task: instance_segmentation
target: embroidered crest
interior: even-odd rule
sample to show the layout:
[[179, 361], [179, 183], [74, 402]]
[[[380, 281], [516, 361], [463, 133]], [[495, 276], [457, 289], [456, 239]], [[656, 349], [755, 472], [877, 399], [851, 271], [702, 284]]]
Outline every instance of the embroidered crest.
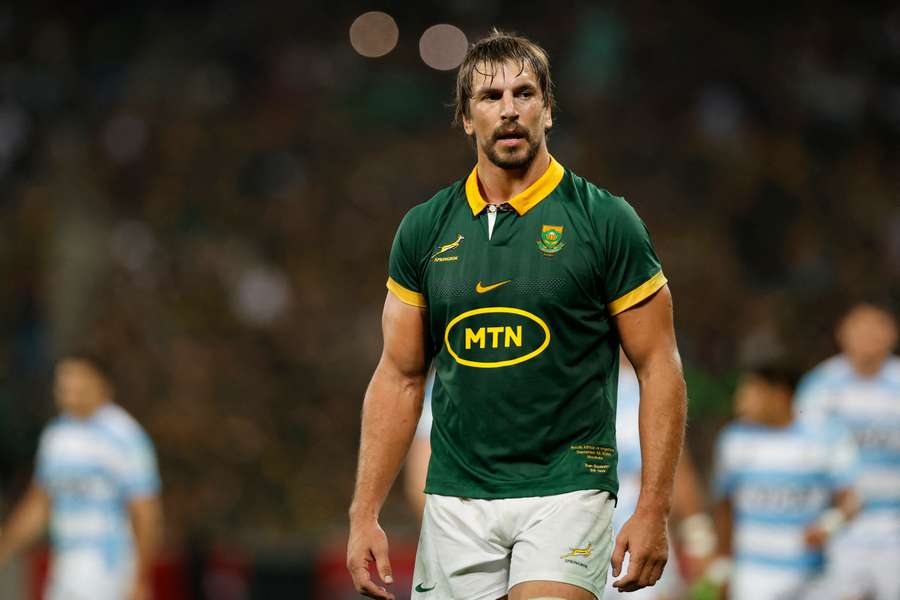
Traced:
[[562, 240], [564, 227], [555, 225], [542, 225], [542, 229], [539, 240], [537, 240], [537, 246], [540, 251], [546, 255], [552, 255], [558, 252], [566, 245]]

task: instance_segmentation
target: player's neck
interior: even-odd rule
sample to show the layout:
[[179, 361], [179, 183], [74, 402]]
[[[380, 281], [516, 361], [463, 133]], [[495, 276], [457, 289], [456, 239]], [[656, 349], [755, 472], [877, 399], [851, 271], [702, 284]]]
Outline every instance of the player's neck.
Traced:
[[483, 197], [490, 204], [502, 204], [529, 187], [546, 172], [550, 164], [550, 156], [546, 144], [542, 144], [531, 163], [522, 169], [506, 169], [499, 167], [490, 161], [486, 155], [479, 149], [477, 168], [477, 175]]
[[111, 402], [103, 398], [103, 400], [92, 402], [88, 405], [81, 407], [76, 411], [68, 410], [68, 414], [75, 419], [84, 421], [89, 419], [96, 415], [101, 410]]
[[881, 371], [884, 363], [884, 359], [871, 359], [873, 360], [856, 359], [848, 357], [850, 363], [855, 373], [862, 378], [871, 378], [877, 376]]
[[795, 416], [792, 407], [787, 407], [783, 410], [779, 410], [771, 414], [766, 424], [770, 427], [780, 429], [788, 427], [794, 422]]

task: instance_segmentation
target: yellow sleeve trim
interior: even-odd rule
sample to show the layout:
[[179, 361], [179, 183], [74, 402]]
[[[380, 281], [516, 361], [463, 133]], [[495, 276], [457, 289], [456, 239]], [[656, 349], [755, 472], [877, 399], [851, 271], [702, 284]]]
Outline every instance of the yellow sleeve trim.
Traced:
[[387, 281], [386, 286], [396, 297], [406, 304], [421, 308], [425, 308], [426, 306], [424, 295], [407, 289], [389, 277]]
[[636, 288], [613, 301], [608, 304], [608, 309], [611, 316], [616, 315], [630, 308], [648, 298], [657, 292], [667, 283], [667, 279], [661, 271]]

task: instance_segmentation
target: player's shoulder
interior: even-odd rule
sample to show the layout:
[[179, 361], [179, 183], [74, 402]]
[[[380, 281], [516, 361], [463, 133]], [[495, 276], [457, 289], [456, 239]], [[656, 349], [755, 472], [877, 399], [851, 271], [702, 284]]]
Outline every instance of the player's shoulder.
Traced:
[[72, 426], [73, 422], [71, 418], [64, 415], [57, 415], [48, 421], [43, 428], [40, 435], [40, 441], [42, 444], [47, 442], [65, 431]]
[[737, 420], [728, 423], [719, 431], [716, 444], [720, 451], [739, 445], [746, 440], [760, 434], [762, 430], [760, 427]]
[[885, 362], [882, 373], [885, 378], [889, 381], [900, 385], [900, 356], [890, 355]]
[[587, 209], [594, 211], [602, 211], [613, 212], [624, 209], [631, 209], [630, 205], [623, 196], [616, 195], [605, 188], [599, 186], [569, 169], [566, 169], [566, 174], [560, 184], [565, 198], [569, 201], [580, 203]]
[[120, 444], [129, 445], [147, 442], [147, 435], [137, 420], [121, 406], [117, 404], [109, 403], [98, 411], [95, 422], [102, 431]]
[[805, 374], [800, 383], [799, 389], [806, 390], [818, 386], [838, 384], [845, 380], [852, 375], [852, 368], [848, 360], [844, 356], [839, 354], [831, 357], [818, 364]]

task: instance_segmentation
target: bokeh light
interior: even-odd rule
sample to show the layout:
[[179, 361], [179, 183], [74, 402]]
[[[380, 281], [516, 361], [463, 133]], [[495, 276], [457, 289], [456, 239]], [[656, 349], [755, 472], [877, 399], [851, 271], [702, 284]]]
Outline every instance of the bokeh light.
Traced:
[[429, 66], [438, 70], [449, 70], [457, 68], [463, 62], [468, 46], [468, 41], [464, 32], [457, 27], [449, 24], [438, 24], [427, 29], [420, 38], [419, 47], [422, 60]]
[[371, 11], [363, 14], [356, 18], [352, 24], [349, 33], [351, 44], [356, 52], [363, 56], [372, 58], [386, 55], [394, 49], [399, 37], [399, 30], [395, 21], [390, 15], [377, 11]]

